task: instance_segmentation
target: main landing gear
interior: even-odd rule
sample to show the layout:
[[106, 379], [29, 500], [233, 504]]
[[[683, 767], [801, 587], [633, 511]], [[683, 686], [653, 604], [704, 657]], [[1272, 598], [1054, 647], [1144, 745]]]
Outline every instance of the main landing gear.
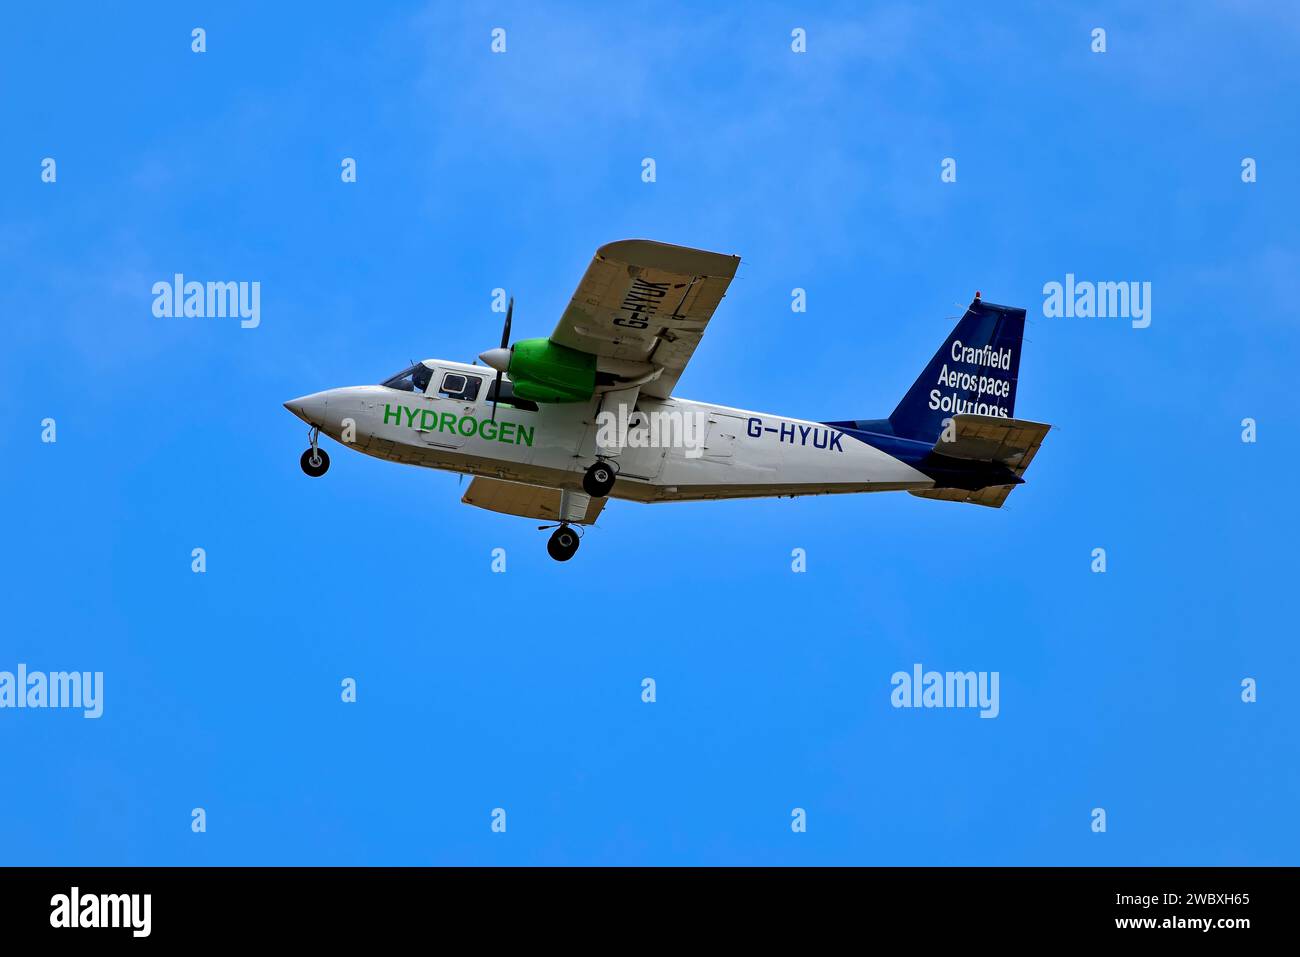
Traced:
[[593, 498], [605, 498], [613, 488], [617, 475], [615, 468], [609, 463], [603, 460], [598, 460], [586, 470], [582, 482], [584, 491]]
[[568, 561], [576, 552], [580, 543], [580, 539], [573, 527], [566, 523], [562, 523], [554, 532], [548, 541], [547, 548], [548, 554], [554, 559], [561, 562]]
[[319, 477], [324, 475], [329, 468], [330, 460], [326, 451], [318, 447], [319, 427], [312, 427], [309, 432], [310, 448], [303, 453], [300, 459], [301, 468], [309, 477]]

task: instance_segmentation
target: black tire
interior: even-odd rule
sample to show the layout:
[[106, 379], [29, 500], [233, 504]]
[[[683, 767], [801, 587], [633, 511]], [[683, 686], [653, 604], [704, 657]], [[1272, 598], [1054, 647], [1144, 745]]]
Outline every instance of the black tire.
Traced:
[[616, 479], [616, 472], [612, 466], [604, 462], [597, 462], [588, 468], [583, 479], [583, 488], [588, 495], [599, 498], [607, 496], [612, 489]]
[[552, 535], [548, 541], [547, 548], [548, 554], [554, 559], [561, 562], [568, 561], [577, 551], [580, 541], [578, 534], [570, 526], [560, 526]]
[[[312, 477], [319, 477], [325, 474], [329, 467], [330, 463], [329, 457], [325, 450], [318, 448], [314, 450], [309, 448], [302, 455], [300, 459], [300, 465], [304, 473]], [[313, 455], [317, 457], [313, 465]]]

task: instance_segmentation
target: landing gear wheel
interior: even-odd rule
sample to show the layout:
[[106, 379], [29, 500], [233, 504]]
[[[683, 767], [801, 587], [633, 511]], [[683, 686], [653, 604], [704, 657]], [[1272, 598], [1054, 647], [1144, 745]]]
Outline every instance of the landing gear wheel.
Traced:
[[310, 448], [302, 454], [300, 461], [301, 468], [310, 477], [320, 477], [329, 469], [330, 461], [328, 454], [321, 448]]
[[598, 461], [587, 469], [583, 478], [583, 487], [585, 492], [592, 497], [600, 498], [608, 495], [614, 485], [617, 473], [611, 465], [603, 461]]
[[562, 525], [557, 528], [548, 541], [547, 548], [548, 554], [554, 559], [561, 562], [568, 561], [577, 551], [580, 541], [578, 534], [569, 525]]

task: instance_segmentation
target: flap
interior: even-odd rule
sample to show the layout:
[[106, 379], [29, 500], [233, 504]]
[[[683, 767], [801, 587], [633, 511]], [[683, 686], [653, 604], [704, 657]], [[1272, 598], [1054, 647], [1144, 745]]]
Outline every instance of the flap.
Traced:
[[[488, 478], [478, 477], [473, 479], [462, 498], [462, 502], [496, 512], [557, 522], [561, 520], [561, 504], [562, 492], [558, 489], [530, 485]], [[576, 524], [593, 524], [608, 499], [600, 498], [588, 500], [584, 517], [568, 519]]]

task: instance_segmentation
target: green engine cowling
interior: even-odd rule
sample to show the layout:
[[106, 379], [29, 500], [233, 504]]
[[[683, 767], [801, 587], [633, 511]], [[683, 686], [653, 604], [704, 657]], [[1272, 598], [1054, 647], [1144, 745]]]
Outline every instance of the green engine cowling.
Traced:
[[596, 356], [556, 344], [545, 338], [519, 340], [512, 347], [508, 371], [515, 395], [529, 401], [552, 403], [586, 401], [593, 396], [596, 383]]

